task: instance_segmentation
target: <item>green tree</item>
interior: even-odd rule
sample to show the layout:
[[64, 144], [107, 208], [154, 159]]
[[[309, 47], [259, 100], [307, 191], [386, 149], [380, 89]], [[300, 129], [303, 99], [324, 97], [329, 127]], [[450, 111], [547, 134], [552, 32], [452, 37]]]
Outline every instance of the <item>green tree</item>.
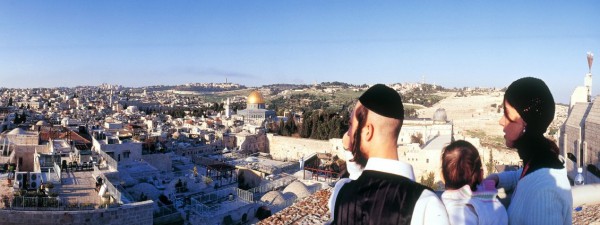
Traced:
[[433, 171], [427, 173], [427, 171], [425, 171], [425, 175], [421, 176], [420, 181], [421, 184], [426, 186], [432, 189], [435, 189], [435, 174]]
[[300, 136], [303, 138], [309, 138], [312, 130], [312, 125], [313, 125], [308, 118], [310, 118], [312, 114], [311, 112], [304, 112], [303, 115], [304, 122], [301, 124], [300, 129]]
[[418, 133], [411, 135], [411, 143], [417, 143], [422, 146], [424, 144], [423, 137], [422, 133]]
[[290, 113], [285, 124], [285, 130], [287, 133], [286, 137], [287, 136], [290, 136], [295, 133], [296, 133], [297, 128], [294, 120], [294, 116]]

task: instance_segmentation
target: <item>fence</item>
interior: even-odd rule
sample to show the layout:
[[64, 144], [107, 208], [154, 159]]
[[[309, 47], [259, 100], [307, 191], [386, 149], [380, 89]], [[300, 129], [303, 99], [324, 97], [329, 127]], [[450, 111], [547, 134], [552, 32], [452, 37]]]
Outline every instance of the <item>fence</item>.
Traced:
[[236, 209], [243, 206], [254, 202], [253, 198], [253, 194], [247, 191], [243, 190], [233, 187], [201, 195], [197, 197], [193, 197], [191, 200], [192, 205], [191, 209], [197, 214], [204, 217], [209, 216], [214, 216], [224, 212], [228, 211], [228, 209]]
[[9, 202], [8, 207], [6, 206], [6, 202], [4, 203], [6, 208], [19, 209], [45, 210], [60, 210], [62, 205], [64, 205], [58, 197], [34, 197], [14, 196]]
[[109, 168], [111, 170], [117, 170], [118, 166], [118, 164], [116, 160], [115, 160], [109, 155], [102, 150], [100, 149], [101, 150], [96, 150], [97, 154], [98, 153]]
[[331, 181], [330, 182], [338, 179], [339, 175], [339, 173], [334, 171], [319, 169], [315, 168], [311, 168], [305, 167], [304, 170], [309, 171], [312, 173], [312, 178], [314, 179], [315, 177], [317, 181], [321, 179], [319, 178], [324, 178], [326, 182], [327, 181]]
[[104, 174], [98, 171], [98, 173], [96, 167], [94, 167], [94, 173], [96, 173], [97, 171], [97, 176], [101, 177], [104, 183], [107, 187], [107, 189], [106, 191], [111, 194], [114, 199], [120, 204], [123, 204], [121, 192], [108, 180]]
[[99, 204], [93, 200], [96, 199], [73, 197], [69, 198], [53, 197], [36, 197], [14, 196], [9, 197], [7, 196], [2, 199], [2, 203], [5, 209], [21, 210], [46, 211], [68, 211], [91, 210], [104, 207], [109, 207], [118, 206], [118, 204]]
[[241, 189], [235, 188], [237, 192], [237, 196], [241, 199], [249, 203], [252, 203], [254, 198], [253, 193]]
[[173, 215], [171, 214], [179, 213], [179, 211], [172, 205], [165, 205], [159, 207], [158, 210], [154, 210], [153, 215], [154, 218], [158, 218]]

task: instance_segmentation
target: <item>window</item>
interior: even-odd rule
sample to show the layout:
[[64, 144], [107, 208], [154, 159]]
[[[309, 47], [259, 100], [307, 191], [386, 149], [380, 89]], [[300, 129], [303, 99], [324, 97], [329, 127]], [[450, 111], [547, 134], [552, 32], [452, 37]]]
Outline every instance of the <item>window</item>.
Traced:
[[123, 154], [124, 158], [127, 159], [130, 157], [130, 151], [125, 151]]

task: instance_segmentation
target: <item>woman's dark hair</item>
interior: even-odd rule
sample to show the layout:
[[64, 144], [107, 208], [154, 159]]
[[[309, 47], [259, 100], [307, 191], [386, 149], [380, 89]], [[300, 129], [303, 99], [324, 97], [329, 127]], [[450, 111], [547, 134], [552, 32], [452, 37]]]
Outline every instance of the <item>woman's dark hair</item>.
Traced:
[[476, 191], [476, 186], [482, 182], [482, 162], [478, 150], [469, 142], [462, 140], [453, 142], [444, 148], [442, 154], [442, 175], [445, 181], [446, 188], [453, 189], [460, 189], [465, 185], [469, 185], [472, 191]]
[[355, 162], [364, 168], [368, 160], [364, 153], [360, 150], [361, 140], [361, 131], [365, 124], [367, 119], [368, 113], [368, 109], [360, 104], [357, 108], [354, 116], [355, 116], [358, 122], [357, 127], [352, 137], [353, 141], [351, 144], [350, 149], [353, 155], [353, 159], [349, 160], [352, 162]]

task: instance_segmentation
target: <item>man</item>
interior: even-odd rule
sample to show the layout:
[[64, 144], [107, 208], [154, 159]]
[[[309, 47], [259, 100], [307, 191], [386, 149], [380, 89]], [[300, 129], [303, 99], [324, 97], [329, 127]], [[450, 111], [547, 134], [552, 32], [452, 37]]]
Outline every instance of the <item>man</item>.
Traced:
[[359, 99], [350, 117], [349, 129], [343, 138], [343, 145], [345, 149], [351, 152], [353, 157], [352, 161], [364, 168], [357, 180], [345, 179], [338, 181], [331, 196], [329, 204], [332, 214], [332, 224], [449, 224], [447, 214], [443, 204], [435, 194], [428, 188], [415, 182], [411, 165], [398, 161], [397, 140], [402, 124], [404, 116], [404, 111], [401, 98], [396, 91], [382, 84], [377, 84], [368, 89]]

